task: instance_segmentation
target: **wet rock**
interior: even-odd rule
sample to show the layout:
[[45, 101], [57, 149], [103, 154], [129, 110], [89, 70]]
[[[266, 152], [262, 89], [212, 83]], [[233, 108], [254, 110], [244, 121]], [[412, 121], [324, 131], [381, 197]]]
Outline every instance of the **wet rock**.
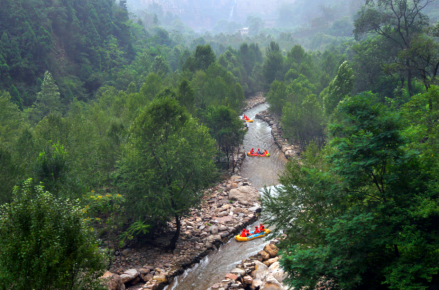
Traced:
[[272, 258], [276, 257], [278, 253], [278, 249], [276, 245], [271, 243], [267, 244], [264, 248], [264, 251], [268, 253], [269, 253], [270, 257]]
[[126, 283], [131, 281], [138, 277], [138, 273], [136, 269], [128, 269], [130, 270], [126, 270], [120, 277], [123, 283]]

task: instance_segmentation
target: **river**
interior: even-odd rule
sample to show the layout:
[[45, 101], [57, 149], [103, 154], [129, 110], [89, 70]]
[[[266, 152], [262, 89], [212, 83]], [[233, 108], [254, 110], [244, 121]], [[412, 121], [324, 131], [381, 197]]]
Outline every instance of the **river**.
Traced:
[[[239, 243], [232, 239], [229, 242], [222, 246], [216, 251], [205, 257], [201, 262], [186, 270], [184, 274], [174, 279], [173, 283], [167, 286], [164, 290], [206, 290], [215, 283], [220, 282], [229, 271], [233, 269], [234, 265], [263, 249], [266, 242], [265, 239], [258, 239], [243, 243]], [[278, 185], [277, 177], [285, 168], [286, 159], [275, 143], [271, 133], [271, 129], [267, 123], [255, 118], [256, 113], [268, 109], [268, 104], [262, 104], [245, 112], [246, 115], [255, 122], [249, 123], [249, 129], [244, 140], [244, 146], [247, 152], [253, 148], [262, 150], [267, 149], [271, 156], [268, 158], [257, 158], [247, 157], [244, 162], [241, 168], [241, 175], [249, 179], [253, 186], [261, 190], [265, 186]], [[253, 230], [255, 225], [259, 225], [259, 220], [249, 227]]]

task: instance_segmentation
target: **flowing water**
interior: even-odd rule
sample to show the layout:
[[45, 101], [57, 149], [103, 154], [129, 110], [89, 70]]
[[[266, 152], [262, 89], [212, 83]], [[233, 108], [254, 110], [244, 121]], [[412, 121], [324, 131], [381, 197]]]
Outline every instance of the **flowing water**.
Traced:
[[[173, 283], [167, 286], [164, 290], [205, 290], [214, 284], [221, 281], [227, 273], [234, 268], [234, 265], [262, 250], [266, 242], [264, 238], [254, 240], [243, 243], [239, 243], [232, 239], [227, 243], [214, 252], [205, 257], [201, 262], [186, 270], [184, 274], [174, 279]], [[254, 118], [257, 113], [268, 108], [268, 104], [263, 104], [245, 112], [244, 114], [255, 121], [249, 124], [249, 129], [244, 140], [244, 146], [247, 153], [252, 148], [266, 150], [272, 155], [267, 158], [247, 157], [244, 162], [241, 168], [241, 176], [248, 178], [254, 187], [261, 189], [265, 186], [278, 185], [277, 176], [284, 170], [286, 161], [285, 157], [274, 142], [271, 133], [271, 129], [268, 124], [258, 119]], [[256, 225], [260, 225], [258, 221], [248, 227], [253, 230]]]

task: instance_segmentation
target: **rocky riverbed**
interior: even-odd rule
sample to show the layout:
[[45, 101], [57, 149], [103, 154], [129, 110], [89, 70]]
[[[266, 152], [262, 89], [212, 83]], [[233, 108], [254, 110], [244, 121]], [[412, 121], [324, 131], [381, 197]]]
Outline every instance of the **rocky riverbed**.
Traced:
[[255, 118], [262, 120], [268, 123], [272, 130], [271, 133], [273, 137], [275, 142], [284, 154], [287, 159], [289, 159], [296, 156], [300, 156], [300, 150], [299, 146], [289, 144], [287, 140], [283, 137], [283, 133], [281, 124], [279, 116], [273, 115], [267, 110], [257, 113]]
[[246, 107], [241, 110], [241, 114], [242, 113], [255, 107], [266, 102], [266, 100], [262, 93], [258, 93], [257, 95], [250, 98], [246, 99]]
[[[204, 257], [240, 232], [242, 228], [256, 221], [258, 214], [261, 210], [260, 194], [256, 188], [252, 187], [246, 178], [235, 175], [228, 180], [206, 191], [200, 209], [192, 211], [189, 217], [182, 219], [181, 237], [178, 242], [176, 250], [172, 253], [162, 252], [163, 247], [149, 247], [141, 249], [123, 249], [110, 270], [104, 274], [103, 278], [109, 290], [138, 289], [161, 289], [173, 278], [195, 263], [197, 263]], [[175, 225], [168, 222], [168, 230], [171, 232], [175, 230]], [[163, 244], [170, 242], [168, 238]]]
[[260, 290], [280, 290], [287, 289], [282, 283], [286, 276], [283, 270], [280, 268], [279, 261], [278, 249], [276, 245], [279, 241], [276, 239], [265, 245], [263, 250], [259, 251], [256, 255], [244, 260], [240, 263], [226, 275], [222, 281], [211, 286], [208, 290], [228, 290], [230, 289], [245, 290], [249, 289], [254, 290], [262, 289]]

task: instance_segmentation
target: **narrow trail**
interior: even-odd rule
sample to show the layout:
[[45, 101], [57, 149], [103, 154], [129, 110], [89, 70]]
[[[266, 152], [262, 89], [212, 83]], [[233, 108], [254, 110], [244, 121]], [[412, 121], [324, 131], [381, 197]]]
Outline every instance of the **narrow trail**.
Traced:
[[[205, 290], [215, 283], [222, 280], [227, 273], [232, 269], [234, 265], [246, 258], [262, 250], [266, 242], [263, 238], [243, 243], [239, 243], [232, 239], [227, 243], [214, 252], [205, 257], [202, 261], [191, 268], [185, 271], [185, 273], [174, 280], [172, 284], [168, 285], [164, 290]], [[271, 129], [268, 124], [258, 119], [254, 118], [257, 113], [268, 108], [268, 104], [262, 104], [244, 113], [255, 122], [249, 124], [249, 129], [244, 140], [244, 146], [247, 152], [252, 148], [264, 150], [265, 148], [272, 155], [268, 158], [255, 158], [247, 157], [241, 168], [241, 173], [242, 177], [248, 178], [252, 185], [260, 190], [265, 186], [272, 186], [278, 184], [277, 177], [285, 168], [286, 159], [275, 143], [271, 133]], [[260, 225], [258, 221], [250, 226], [253, 230], [255, 225]]]

